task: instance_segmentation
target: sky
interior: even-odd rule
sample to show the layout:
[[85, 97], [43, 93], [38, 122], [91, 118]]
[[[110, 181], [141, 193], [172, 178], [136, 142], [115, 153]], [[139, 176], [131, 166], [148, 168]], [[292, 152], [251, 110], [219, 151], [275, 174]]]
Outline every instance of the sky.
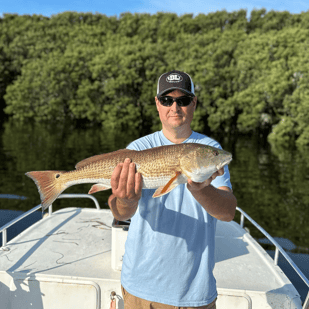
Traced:
[[137, 13], [147, 13], [154, 14], [158, 12], [172, 12], [181, 15], [188, 13], [192, 13], [196, 15], [200, 13], [206, 14], [213, 12], [224, 10], [231, 12], [246, 8], [248, 17], [253, 9], [258, 9], [265, 8], [267, 12], [271, 10], [280, 11], [288, 11], [295, 14], [308, 11], [309, 9], [309, 0], [217, 0], [127, 0], [0, 0], [0, 13], [2, 17], [4, 13], [16, 13], [20, 15], [28, 14], [32, 15], [34, 14], [48, 16], [66, 11], [86, 12], [99, 13], [109, 16], [118, 16], [122, 13], [126, 12]]

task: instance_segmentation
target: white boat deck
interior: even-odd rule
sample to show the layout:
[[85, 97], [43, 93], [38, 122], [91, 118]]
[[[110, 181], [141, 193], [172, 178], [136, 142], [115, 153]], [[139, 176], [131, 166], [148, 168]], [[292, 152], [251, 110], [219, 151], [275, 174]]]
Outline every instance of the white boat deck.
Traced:
[[[111, 269], [111, 241], [113, 216], [109, 210], [67, 208], [56, 212], [38, 222], [10, 241], [5, 247], [0, 249], [0, 309], [41, 308], [75, 308], [109, 308], [111, 291], [115, 291], [117, 295], [117, 308], [123, 308], [120, 287], [120, 271]], [[217, 309], [247, 308], [302, 308], [298, 293], [281, 270], [251, 236], [235, 222], [222, 222], [218, 221], [216, 239], [216, 259], [215, 274], [219, 293]]]
[[[111, 236], [111, 226], [113, 217], [110, 211], [106, 210], [71, 208], [66, 208], [54, 213], [50, 216], [40, 221], [16, 237], [15, 239], [8, 243], [9, 252], [0, 252], [1, 264], [10, 272], [17, 272], [24, 273], [28, 275], [35, 274], [87, 278], [106, 278], [119, 280], [119, 274], [110, 270]], [[6, 255], [7, 259], [1, 258], [2, 255]]]
[[[221, 294], [221, 302], [225, 301], [226, 307], [222, 306], [222, 308], [231, 308], [227, 305], [231, 300], [231, 293], [233, 290], [234, 295], [239, 295], [237, 302], [243, 304], [234, 308], [250, 308], [251, 304], [253, 308], [301, 308], [301, 304], [298, 293], [292, 284], [278, 266], [274, 265], [274, 261], [258, 243], [252, 238], [250, 234], [243, 229], [235, 222], [226, 222], [218, 221], [216, 236], [216, 263], [214, 273], [217, 283], [219, 294]], [[262, 306], [261, 298], [263, 298], [267, 305]]]

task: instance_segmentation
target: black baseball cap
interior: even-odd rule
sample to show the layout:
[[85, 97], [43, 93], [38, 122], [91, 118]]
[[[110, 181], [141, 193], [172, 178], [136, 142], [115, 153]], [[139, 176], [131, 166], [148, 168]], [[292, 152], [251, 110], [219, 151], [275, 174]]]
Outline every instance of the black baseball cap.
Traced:
[[192, 97], [194, 97], [195, 96], [194, 91], [194, 85], [192, 80], [190, 76], [186, 73], [181, 71], [175, 70], [168, 72], [161, 75], [158, 80], [157, 91], [157, 97], [161, 96], [167, 93], [177, 89], [180, 90], [185, 93]]

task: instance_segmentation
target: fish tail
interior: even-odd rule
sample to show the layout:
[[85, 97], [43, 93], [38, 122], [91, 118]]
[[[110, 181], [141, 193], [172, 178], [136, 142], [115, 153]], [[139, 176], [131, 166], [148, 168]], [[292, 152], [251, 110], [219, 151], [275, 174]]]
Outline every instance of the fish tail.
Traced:
[[42, 209], [43, 211], [51, 205], [57, 198], [68, 186], [63, 180], [61, 176], [67, 172], [59, 171], [33, 171], [25, 174], [29, 177], [34, 181], [38, 188], [40, 194]]

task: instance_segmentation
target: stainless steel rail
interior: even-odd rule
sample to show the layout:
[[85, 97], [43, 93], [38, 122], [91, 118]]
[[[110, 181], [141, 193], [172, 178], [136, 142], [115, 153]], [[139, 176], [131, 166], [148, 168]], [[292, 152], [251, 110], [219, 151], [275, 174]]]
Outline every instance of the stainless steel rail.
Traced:
[[96, 208], [99, 209], [100, 209], [99, 203], [98, 202], [96, 198], [92, 195], [86, 194], [62, 194], [60, 195], [59, 195], [58, 199], [61, 198], [87, 198], [92, 199], [95, 204]]
[[[284, 250], [272, 236], [267, 232], [256, 222], [245, 212], [240, 208], [236, 206], [236, 210], [237, 210], [241, 213], [240, 224], [241, 227], [244, 228], [244, 222], [245, 218], [249, 220], [257, 229], [265, 235], [276, 248], [275, 250], [274, 263], [276, 265], [278, 265], [279, 251], [287, 261], [292, 267], [295, 271], [308, 287], [309, 289], [309, 281], [306, 277], [294, 262], [288, 255]], [[309, 309], [309, 292], [308, 292], [303, 308], [304, 309]]]
[[24, 213], [18, 217], [9, 222], [0, 228], [0, 234], [2, 231], [2, 245], [3, 247], [6, 246], [7, 240], [7, 230], [8, 228], [24, 218], [36, 211], [43, 207], [41, 205], [41, 204], [31, 209], [25, 213]]
[[[36, 211], [42, 208], [42, 204], [38, 205], [9, 222], [0, 228], [0, 233], [2, 233], [2, 247], [5, 247], [7, 243], [7, 229], [13, 225], [31, 214]], [[97, 209], [101, 209], [97, 200], [94, 196], [86, 194], [62, 194], [57, 198], [88, 198], [93, 200]], [[52, 205], [50, 205], [48, 209], [49, 209], [49, 215], [53, 214], [52, 213]]]

